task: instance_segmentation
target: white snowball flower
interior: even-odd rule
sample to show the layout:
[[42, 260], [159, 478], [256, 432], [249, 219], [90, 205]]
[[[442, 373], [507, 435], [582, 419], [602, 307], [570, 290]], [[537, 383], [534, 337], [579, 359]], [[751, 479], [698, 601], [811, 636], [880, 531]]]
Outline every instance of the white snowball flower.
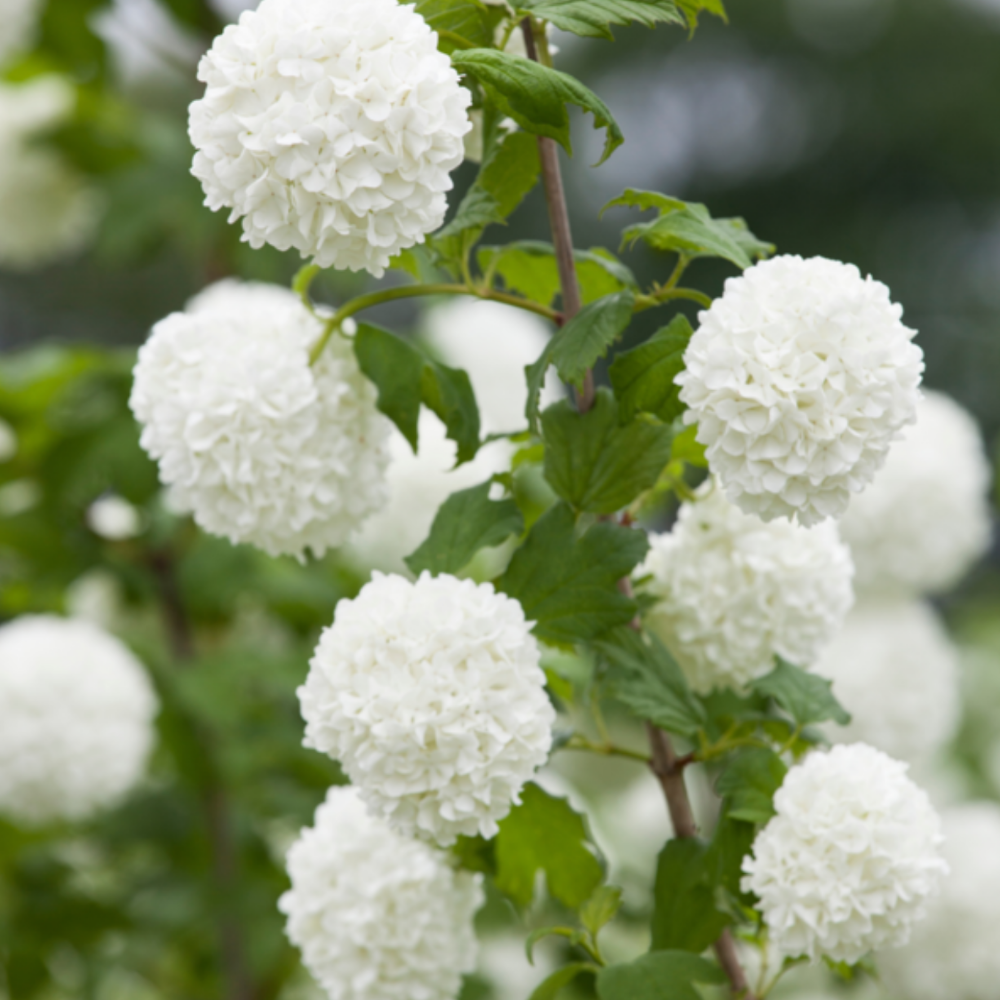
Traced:
[[404, 833], [416, 833], [448, 846], [461, 834], [491, 837], [518, 798], [521, 787], [548, 756], [555, 714], [545, 692], [539, 651], [519, 604], [485, 584], [424, 573], [417, 582], [376, 573], [355, 599], [339, 602], [334, 624], [323, 632], [298, 698], [307, 724], [305, 744], [337, 758], [369, 807]]
[[923, 366], [921, 350], [911, 342], [915, 333], [901, 323], [902, 308], [892, 303], [887, 286], [861, 275], [855, 266], [820, 258], [783, 256], [759, 263], [726, 282], [724, 294], [700, 315], [700, 324], [685, 353], [686, 370], [677, 377], [688, 423], [698, 422], [697, 440], [706, 446], [709, 464], [733, 502], [766, 520], [795, 516], [806, 526], [844, 514], [850, 495], [867, 487], [903, 427], [913, 421]]
[[118, 495], [111, 494], [100, 498], [90, 505], [86, 512], [85, 519], [88, 526], [94, 533], [107, 540], [118, 541], [133, 538], [140, 534], [143, 526], [140, 511], [133, 505]]
[[380, 278], [391, 257], [421, 241], [444, 222], [451, 171], [464, 160], [463, 138], [471, 127], [467, 112], [471, 99], [447, 57], [437, 49], [437, 36], [413, 7], [390, 0], [265, 0], [219, 36], [199, 66], [199, 79], [207, 85], [205, 97], [191, 105], [190, 136], [197, 150], [192, 171], [203, 183], [210, 209], [231, 208], [230, 220], [243, 219], [244, 239], [257, 249], [267, 243], [284, 250], [294, 248], [321, 266], [365, 270]]
[[309, 366], [309, 352], [323, 326], [288, 289], [226, 280], [192, 301], [186, 312], [174, 314], [158, 323], [140, 352], [130, 404], [143, 429], [141, 444], [158, 463], [174, 509], [191, 512], [202, 529], [237, 542], [251, 542], [272, 555], [289, 554], [302, 558], [308, 548], [318, 556], [341, 543], [385, 500], [386, 443], [390, 424], [375, 408], [375, 389], [361, 374], [348, 341], [335, 336], [315, 366]]
[[313, 827], [304, 829], [287, 854], [287, 865], [292, 885], [278, 905], [287, 916], [286, 931], [291, 942], [301, 949], [304, 963], [331, 1000], [454, 1000], [460, 991], [462, 974], [474, 970], [477, 950], [472, 918], [482, 902], [481, 876], [455, 871], [441, 852], [394, 832], [384, 821], [370, 815], [353, 788], [332, 788], [317, 810]]
[[[488, 433], [516, 431], [526, 426], [525, 408], [527, 399], [527, 387], [524, 368], [538, 360], [548, 343], [551, 331], [545, 321], [533, 314], [498, 303], [468, 298], [457, 298], [430, 311], [425, 322], [427, 341], [446, 364], [467, 370], [479, 405], [484, 430]], [[560, 400], [564, 394], [557, 376], [551, 369], [542, 390], [541, 407]]]
[[941, 896], [930, 904], [927, 918], [916, 926], [908, 946], [878, 955], [877, 962], [884, 982], [892, 996], [915, 1000], [994, 1000], [1000, 978], [1000, 950], [997, 946], [997, 929], [1000, 925], [1000, 807], [994, 801], [962, 804], [945, 811], [942, 817], [945, 836], [944, 856], [952, 871], [944, 883]]
[[935, 894], [948, 866], [941, 856], [941, 823], [926, 794], [906, 776], [907, 766], [864, 744], [839, 745], [826, 752], [814, 752], [790, 769], [774, 799], [776, 814], [755, 838], [752, 855], [744, 858], [742, 888], [756, 895], [773, 943], [788, 957], [829, 958], [854, 964], [869, 951], [906, 944], [913, 924], [925, 915], [927, 900]]
[[916, 764], [925, 762], [953, 736], [960, 718], [959, 656], [932, 608], [916, 600], [866, 600], [852, 610], [843, 627], [819, 658], [814, 670], [834, 681], [834, 693], [853, 719], [847, 727], [828, 726], [827, 737], [840, 742], [864, 741], [896, 758]]
[[651, 550], [636, 576], [653, 575], [645, 589], [658, 601], [645, 617], [648, 625], [670, 648], [695, 691], [706, 694], [715, 687], [741, 688], [774, 669], [776, 654], [796, 665], [808, 667], [838, 629], [853, 601], [851, 559], [832, 522], [809, 529], [786, 520], [765, 523], [730, 504], [718, 487], [710, 482], [701, 488], [697, 502], [684, 504], [671, 533], [650, 536]]
[[24, 616], [0, 627], [0, 811], [16, 822], [32, 826], [58, 820], [77, 821], [111, 805], [132, 788], [142, 776], [155, 736], [153, 721], [159, 704], [142, 665], [121, 642], [89, 622], [46, 616]]
[[0, 64], [4, 63], [11, 57], [30, 47], [43, 6], [43, 0], [0, 0]]
[[907, 430], [905, 438], [893, 447], [885, 465], [869, 488], [852, 500], [841, 522], [841, 533], [854, 552], [858, 590], [918, 595], [949, 590], [990, 547], [992, 529], [988, 497], [992, 476], [979, 429], [970, 414], [946, 396], [929, 391], [918, 404], [916, 425]]
[[48, 76], [17, 84], [0, 83], [0, 220], [0, 268], [27, 270], [43, 266], [77, 251], [92, 237], [99, 215], [99, 199], [83, 178], [56, 150], [39, 142], [39, 135], [65, 121], [71, 113], [75, 99], [73, 88], [61, 78]]

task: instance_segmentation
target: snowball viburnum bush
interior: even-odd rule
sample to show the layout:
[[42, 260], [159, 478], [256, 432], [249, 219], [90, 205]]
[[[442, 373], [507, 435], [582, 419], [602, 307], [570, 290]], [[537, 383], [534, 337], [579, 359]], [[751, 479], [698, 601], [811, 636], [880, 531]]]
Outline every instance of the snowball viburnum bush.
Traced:
[[700, 315], [700, 324], [685, 353], [685, 370], [677, 378], [689, 423], [698, 422], [697, 440], [705, 446], [709, 464], [734, 504], [766, 520], [793, 516], [806, 526], [844, 514], [851, 496], [869, 485], [901, 430], [914, 420], [923, 365], [921, 350], [911, 342], [915, 334], [901, 322], [902, 308], [891, 301], [886, 285], [861, 275], [855, 266], [824, 259], [783, 256], [759, 263], [726, 282], [725, 293]]
[[863, 743], [837, 746], [826, 752], [813, 752], [789, 771], [774, 798], [775, 815], [757, 835], [751, 854], [743, 860], [742, 890], [756, 895], [773, 944], [787, 957], [829, 958], [854, 964], [869, 951], [906, 944], [914, 923], [923, 916], [949, 867], [941, 855], [941, 823], [926, 794], [905, 774], [908, 766]]
[[703, 487], [696, 502], [684, 504], [672, 532], [650, 537], [651, 552], [635, 574], [652, 576], [643, 588], [656, 602], [645, 615], [647, 626], [661, 638], [674, 655], [695, 691], [705, 694], [717, 687], [741, 688], [774, 669], [776, 654], [797, 665], [809, 666], [840, 627], [853, 600], [851, 558], [832, 523], [808, 528], [782, 520], [766, 523], [732, 505], [712, 482]]
[[492, 837], [525, 783], [549, 755], [555, 714], [546, 694], [539, 649], [519, 604], [485, 584], [424, 573], [416, 582], [376, 573], [356, 598], [338, 603], [334, 624], [323, 632], [299, 696], [306, 727], [305, 744], [338, 759], [368, 807], [398, 830], [449, 845], [460, 835]]
[[476, 943], [472, 920], [483, 899], [480, 876], [454, 870], [444, 855], [428, 845], [399, 835], [382, 819], [372, 816], [353, 788], [334, 787], [317, 810], [313, 827], [304, 829], [287, 854], [287, 866], [293, 887], [279, 900], [289, 939], [301, 950], [304, 963], [331, 1000], [454, 1000], [460, 991], [463, 974], [475, 970]]
[[841, 522], [842, 534], [854, 553], [858, 588], [867, 592], [923, 595], [949, 590], [989, 548], [993, 529], [988, 499], [992, 475], [979, 429], [969, 413], [943, 394], [928, 392], [918, 406], [916, 424], [906, 430], [904, 439], [893, 446], [886, 463], [870, 487], [853, 499]]
[[191, 512], [201, 528], [236, 542], [251, 542], [272, 555], [291, 554], [301, 558], [308, 549], [319, 555], [343, 542], [386, 500], [385, 477], [389, 423], [375, 408], [375, 390], [360, 372], [349, 343], [336, 337], [315, 365], [309, 365], [309, 352], [324, 327], [291, 291], [273, 286], [226, 281], [215, 285], [193, 301], [185, 312], [174, 314], [157, 324], [138, 357], [130, 406], [143, 427], [141, 444], [159, 464], [161, 480], [169, 487], [172, 506]]
[[205, 96], [190, 107], [190, 137], [197, 150], [192, 171], [205, 188], [207, 205], [214, 210], [229, 208], [231, 221], [243, 219], [244, 239], [257, 249], [266, 243], [283, 250], [293, 248], [323, 267], [369, 271], [380, 278], [391, 257], [421, 241], [443, 223], [452, 182], [448, 174], [464, 160], [464, 137], [471, 127], [467, 111], [472, 99], [446, 55], [437, 50], [437, 36], [412, 6], [389, 0], [265, 0], [223, 31], [199, 65], [199, 79], [207, 85]]
[[143, 666], [119, 640], [88, 622], [42, 615], [26, 616], [0, 626], [0, 813], [17, 824], [34, 825], [57, 821], [78, 821], [115, 803], [141, 779], [155, 738], [154, 721], [159, 703]]

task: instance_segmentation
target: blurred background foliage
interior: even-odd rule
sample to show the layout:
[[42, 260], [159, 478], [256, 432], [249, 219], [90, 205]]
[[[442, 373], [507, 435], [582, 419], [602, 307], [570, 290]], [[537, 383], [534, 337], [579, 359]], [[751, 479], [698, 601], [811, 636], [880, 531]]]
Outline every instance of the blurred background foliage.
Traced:
[[[168, 512], [127, 405], [134, 351], [153, 323], [225, 274], [287, 283], [301, 262], [272, 250], [250, 251], [223, 215], [207, 212], [190, 170], [185, 107], [198, 90], [190, 63], [134, 36], [131, 62], [114, 62], [94, 27], [105, 0], [47, 0], [35, 47], [4, 70], [9, 81], [56, 71], [78, 87], [72, 119], [47, 136], [101, 192], [104, 215], [92, 246], [72, 259], [34, 272], [0, 272], [0, 417], [17, 432], [17, 453], [0, 464], [0, 619], [40, 610], [85, 615], [120, 634], [142, 655], [161, 693], [160, 744], [148, 783], [122, 807], [81, 828], [28, 832], [0, 822], [0, 996], [15, 1000], [215, 999], [224, 995], [219, 957], [238, 927], [259, 1000], [310, 996], [274, 905], [284, 882], [282, 851], [339, 773], [326, 757], [301, 749], [302, 725], [295, 696], [319, 629], [330, 623], [337, 599], [357, 592], [360, 570], [335, 556], [302, 566], [207, 536]], [[992, 447], [1000, 424], [1000, 0], [731, 0], [729, 26], [707, 18], [693, 40], [672, 30], [617, 30], [617, 45], [560, 36], [558, 62], [608, 101], [628, 140], [602, 170], [592, 170], [600, 139], [583, 124], [567, 176], [577, 245], [617, 247], [625, 209], [598, 218], [599, 207], [630, 185], [707, 203], [716, 216], [739, 215], [782, 252], [846, 259], [890, 285], [927, 356], [927, 383], [952, 395], [977, 416]], [[961, 795], [1000, 798], [1000, 576], [996, 554], [942, 604], [966, 658], [967, 721], [944, 771]], [[627, 887], [668, 832], [658, 791], [623, 806], [621, 764], [588, 763], [551, 780], [575, 788], [596, 811], [598, 837]], [[469, 981], [468, 999], [523, 1000], [544, 974], [523, 962], [517, 916], [493, 899], [481, 918], [490, 935], [482, 976]], [[217, 8], [201, 0], [163, 0], [196, 54], [223, 25]], [[112, 494], [138, 509], [138, 530], [118, 539], [94, 529], [91, 505]], [[649, 902], [636, 888], [607, 948], [632, 955]], [[536, 191], [502, 234], [502, 239], [547, 238], [544, 204]], [[320, 278], [316, 295], [333, 300], [362, 289], [366, 278], [345, 274]], [[661, 276], [662, 262], [641, 246], [625, 257], [642, 282]], [[693, 273], [714, 294], [731, 270], [703, 261]], [[404, 306], [387, 308], [381, 319], [404, 330], [416, 317]], [[475, 175], [468, 163], [455, 175], [460, 191]]]

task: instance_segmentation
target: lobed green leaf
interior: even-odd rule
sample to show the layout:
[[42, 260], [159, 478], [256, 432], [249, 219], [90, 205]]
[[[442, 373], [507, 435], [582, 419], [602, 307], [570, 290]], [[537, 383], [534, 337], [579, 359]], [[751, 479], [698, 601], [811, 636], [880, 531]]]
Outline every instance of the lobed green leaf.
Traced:
[[609, 369], [609, 376], [620, 403], [622, 420], [629, 420], [638, 412], [652, 413], [665, 423], [671, 423], [683, 413], [685, 407], [679, 398], [680, 387], [675, 384], [675, 377], [684, 370], [684, 354], [693, 333], [690, 323], [685, 316], [678, 315], [671, 322], [638, 347], [618, 354]]
[[851, 717], [832, 693], [832, 682], [818, 675], [810, 673], [788, 663], [779, 657], [775, 669], [768, 675], [753, 682], [750, 686], [756, 693], [770, 697], [801, 726], [831, 720], [841, 725], [849, 724]]
[[654, 886], [654, 910], [651, 927], [653, 950], [678, 950], [700, 953], [710, 946], [730, 923], [730, 918], [716, 908], [714, 891], [706, 862], [708, 847], [703, 842], [693, 839], [670, 839], [659, 855]]
[[757, 824], [765, 824], [775, 813], [773, 802], [774, 794], [781, 785], [788, 769], [779, 756], [774, 751], [764, 748], [752, 748], [740, 754], [726, 766], [716, 783], [716, 791], [727, 800], [726, 814], [735, 819]]
[[725, 981], [725, 976], [717, 965], [688, 951], [653, 951], [630, 963], [613, 965], [603, 968], [597, 978], [597, 993], [600, 1000], [702, 1000], [702, 994], [695, 983], [719, 984]]
[[568, 985], [582, 973], [593, 973], [597, 971], [597, 967], [590, 963], [571, 963], [555, 971], [540, 984], [531, 994], [529, 1000], [553, 1000], [564, 987]]
[[490, 46], [493, 42], [495, 30], [506, 13], [502, 7], [486, 5], [479, 0], [416, 0], [415, 9], [439, 36], [439, 49], [448, 54], [458, 49]]
[[634, 21], [646, 27], [653, 28], [659, 22], [684, 25], [686, 19], [675, 0], [515, 0], [518, 10], [552, 22], [557, 27], [584, 37], [603, 37], [613, 41], [613, 35], [609, 29], [609, 25], [626, 25]]

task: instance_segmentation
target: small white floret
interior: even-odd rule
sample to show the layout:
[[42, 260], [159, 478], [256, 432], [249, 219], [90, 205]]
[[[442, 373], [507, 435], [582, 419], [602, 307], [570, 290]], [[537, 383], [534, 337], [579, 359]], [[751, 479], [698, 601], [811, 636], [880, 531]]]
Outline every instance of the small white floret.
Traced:
[[756, 837], [751, 856], [744, 858], [742, 889], [756, 895], [773, 944], [783, 955], [855, 963], [870, 951], [906, 944], [914, 924], [922, 918], [948, 867], [941, 855], [941, 823], [927, 796], [906, 775], [907, 766], [862, 743], [835, 746], [828, 752], [814, 752], [790, 769], [774, 798], [776, 814]]
[[414, 833], [448, 846], [460, 835], [494, 836], [498, 823], [518, 800], [522, 786], [548, 757], [555, 714], [546, 693], [539, 649], [518, 602], [496, 592], [492, 586], [444, 575], [436, 578], [424, 573], [417, 582], [376, 573], [356, 598], [338, 603], [334, 624], [323, 632], [298, 698], [307, 724], [305, 744], [337, 758], [369, 807], [403, 833]]
[[34, 825], [57, 821], [77, 821], [114, 804], [141, 779], [155, 738], [153, 722], [159, 703], [142, 665], [120, 641], [89, 622], [46, 616], [25, 616], [0, 627], [0, 811], [19, 824]]
[[256, 10], [245, 13], [218, 37], [200, 64], [198, 78], [208, 86], [204, 98], [190, 105], [190, 137], [197, 150], [192, 170], [204, 187], [207, 205], [214, 210], [229, 208], [231, 221], [242, 219], [245, 240], [257, 249], [266, 243], [283, 250], [293, 248], [323, 267], [368, 271], [380, 278], [391, 257], [420, 242], [443, 223], [452, 182], [449, 175], [464, 159], [464, 137], [471, 128], [467, 110], [472, 100], [446, 55], [437, 50], [437, 36], [413, 6], [390, 0], [264, 0]]
[[335, 336], [316, 365], [309, 365], [309, 352], [324, 328], [291, 291], [273, 286], [223, 281], [196, 298], [184, 313], [176, 313], [157, 324], [139, 354], [130, 406], [143, 427], [141, 445], [157, 461], [174, 509], [191, 512], [202, 529], [235, 542], [250, 542], [272, 555], [291, 554], [301, 558], [308, 549], [318, 556], [339, 545], [384, 503], [389, 421], [375, 409], [375, 389], [360, 372], [349, 343]]
[[762, 262], [726, 282], [724, 294], [700, 315], [700, 324], [685, 353], [686, 370], [677, 377], [688, 423], [698, 422], [697, 440], [706, 447], [709, 464], [733, 502], [766, 520], [793, 516], [807, 526], [844, 513], [851, 495], [869, 485], [903, 427], [913, 422], [923, 366], [922, 353], [912, 342], [915, 333], [901, 322], [902, 308], [891, 301], [888, 288], [870, 277], [864, 280], [856, 267], [827, 259], [784, 256]]
[[96, 500], [87, 510], [85, 518], [88, 527], [96, 534], [105, 539], [113, 541], [127, 540], [140, 534], [143, 526], [141, 513], [136, 507], [118, 495], [110, 494]]
[[399, 835], [382, 820], [370, 815], [353, 788], [332, 788], [317, 811], [313, 827], [304, 829], [289, 851], [286, 862], [293, 887], [280, 898], [280, 910], [287, 915], [286, 933], [302, 953], [303, 962], [331, 1000], [454, 1000], [461, 988], [462, 975], [476, 969], [476, 946], [472, 917], [483, 901], [480, 876], [454, 870], [442, 853], [427, 845]]
[[732, 505], [718, 487], [709, 482], [700, 491], [696, 502], [683, 504], [677, 523], [670, 533], [650, 536], [651, 552], [636, 572], [637, 577], [652, 575], [644, 588], [657, 602], [646, 614], [647, 624], [672, 651], [694, 690], [704, 694], [719, 686], [740, 689], [774, 669], [776, 655], [798, 666], [809, 667], [841, 625], [853, 599], [851, 558], [833, 523], [808, 528], [783, 520], [766, 523]]

